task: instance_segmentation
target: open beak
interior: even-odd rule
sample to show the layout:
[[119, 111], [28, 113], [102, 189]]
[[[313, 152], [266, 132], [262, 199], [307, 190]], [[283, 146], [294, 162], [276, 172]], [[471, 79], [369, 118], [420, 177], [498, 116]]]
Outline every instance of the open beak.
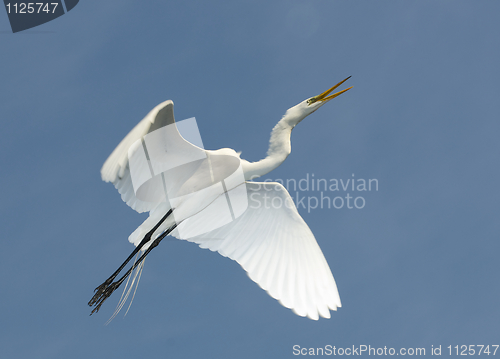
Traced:
[[332, 92], [351, 77], [350, 75], [349, 77], [343, 80], [337, 84], [326, 91], [315, 97], [311, 98], [310, 103], [310, 104], [314, 103], [318, 101], [325, 102], [330, 100], [351, 89], [353, 87], [352, 86], [348, 88], [341, 91], [335, 93], [329, 96], [328, 95]]

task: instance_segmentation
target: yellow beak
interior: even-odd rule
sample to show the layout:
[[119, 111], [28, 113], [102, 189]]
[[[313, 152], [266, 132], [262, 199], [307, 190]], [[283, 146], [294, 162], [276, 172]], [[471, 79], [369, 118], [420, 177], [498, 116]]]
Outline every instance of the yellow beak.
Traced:
[[332, 99], [349, 90], [353, 87], [352, 86], [348, 88], [341, 91], [335, 93], [329, 96], [328, 95], [351, 77], [350, 75], [349, 77], [343, 80], [337, 84], [326, 91], [312, 98], [311, 97], [310, 103], [313, 103], [319, 101], [325, 102]]

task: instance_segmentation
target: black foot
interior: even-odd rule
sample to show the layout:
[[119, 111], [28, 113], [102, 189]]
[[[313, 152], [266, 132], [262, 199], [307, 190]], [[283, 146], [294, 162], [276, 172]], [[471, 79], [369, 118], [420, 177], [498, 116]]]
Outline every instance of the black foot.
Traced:
[[122, 282], [114, 282], [110, 284], [106, 280], [103, 284], [96, 288], [96, 292], [93, 298], [88, 302], [89, 306], [95, 306], [90, 315], [98, 312], [101, 306], [108, 297], [119, 287]]
[[88, 303], [89, 306], [93, 306], [98, 300], [109, 286], [112, 282], [112, 278], [108, 278], [105, 282], [96, 288], [95, 287], [94, 293], [95, 293], [91, 300]]

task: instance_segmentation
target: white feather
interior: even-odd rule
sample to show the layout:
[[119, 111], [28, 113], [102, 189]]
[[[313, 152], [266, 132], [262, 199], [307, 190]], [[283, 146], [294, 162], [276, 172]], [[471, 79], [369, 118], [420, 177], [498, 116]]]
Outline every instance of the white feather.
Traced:
[[[204, 234], [188, 238], [181, 238], [198, 244], [203, 248], [208, 248], [236, 261], [246, 270], [250, 278], [286, 307], [292, 309], [296, 314], [316, 320], [320, 317], [330, 318], [329, 310], [336, 310], [341, 304], [335, 281], [328, 265], [311, 231], [298, 212], [285, 188], [279, 183], [267, 183], [246, 182], [249, 207], [242, 216], [219, 228]], [[197, 220], [190, 222], [190, 228], [209, 226], [216, 212], [210, 205], [198, 214]], [[279, 206], [271, 206], [274, 198], [274, 203], [283, 203]], [[263, 200], [264, 195], [268, 196], [267, 205]]]

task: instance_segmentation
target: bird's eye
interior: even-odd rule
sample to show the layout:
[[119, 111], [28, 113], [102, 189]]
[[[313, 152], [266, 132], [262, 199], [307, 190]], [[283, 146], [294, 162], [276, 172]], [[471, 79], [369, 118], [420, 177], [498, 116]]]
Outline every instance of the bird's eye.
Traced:
[[316, 102], [314, 97], [312, 98], [311, 98], [307, 100], [307, 104], [310, 105], [315, 102]]

